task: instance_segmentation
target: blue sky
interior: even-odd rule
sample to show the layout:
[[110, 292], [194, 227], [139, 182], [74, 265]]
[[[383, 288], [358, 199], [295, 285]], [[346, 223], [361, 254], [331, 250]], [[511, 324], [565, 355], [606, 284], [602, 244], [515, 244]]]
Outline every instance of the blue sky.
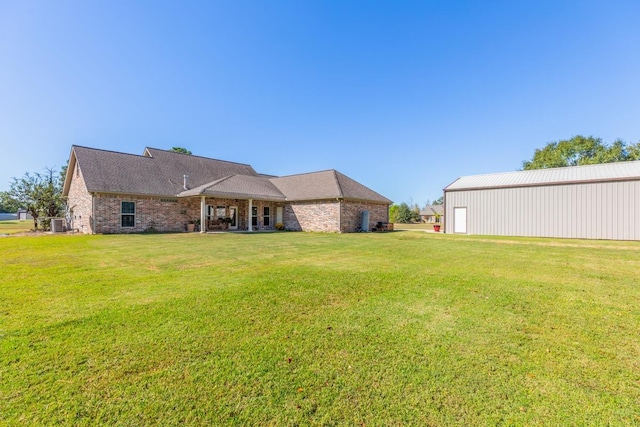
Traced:
[[185, 147], [199, 155], [251, 164], [259, 172], [282, 175], [335, 168], [395, 201], [423, 204], [440, 196], [442, 188], [462, 175], [516, 170], [544, 144], [579, 134], [599, 136], [607, 143], [619, 138], [631, 143], [640, 141], [640, 11], [639, 1], [325, 1], [0, 1], [0, 190], [8, 190], [11, 178], [65, 164], [72, 144], [138, 154], [147, 146], [158, 148]]

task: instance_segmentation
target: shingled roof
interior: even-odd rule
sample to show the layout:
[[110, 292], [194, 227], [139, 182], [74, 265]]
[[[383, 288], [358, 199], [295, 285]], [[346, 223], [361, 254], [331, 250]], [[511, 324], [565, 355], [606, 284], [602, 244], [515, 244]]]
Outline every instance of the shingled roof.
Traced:
[[430, 216], [441, 215], [441, 217], [444, 213], [444, 206], [440, 205], [428, 205], [422, 210], [418, 213], [422, 216]]
[[383, 203], [391, 203], [391, 201], [383, 196], [343, 174], [335, 170], [322, 171], [275, 178], [270, 179], [280, 191], [285, 194], [288, 200], [312, 200], [337, 198], [344, 199], [368, 201], [373, 201]]
[[[175, 197], [202, 196], [280, 201], [332, 199], [336, 198], [377, 202], [390, 204], [391, 201], [338, 171], [332, 170], [280, 177], [258, 174], [250, 165], [207, 158], [151, 148], [146, 148], [143, 155], [134, 155], [73, 145], [63, 194], [68, 195], [71, 178], [77, 164], [82, 172], [88, 192]], [[184, 188], [183, 175], [187, 175], [187, 189]]]
[[[144, 155], [135, 155], [78, 146], [73, 146], [69, 163], [69, 171], [73, 171], [76, 163], [80, 166], [88, 191], [110, 193], [167, 196], [174, 196], [183, 191], [184, 175], [188, 176], [187, 180], [189, 188], [200, 186], [234, 174], [257, 176], [255, 170], [249, 165], [218, 160], [150, 148], [145, 149]], [[69, 173], [65, 182], [65, 194], [67, 194], [70, 181]]]
[[268, 178], [260, 176], [233, 175], [210, 183], [188, 190], [182, 192], [177, 196], [182, 197], [201, 195], [228, 198], [249, 198], [262, 200], [281, 201], [285, 201], [286, 197], [278, 190]]

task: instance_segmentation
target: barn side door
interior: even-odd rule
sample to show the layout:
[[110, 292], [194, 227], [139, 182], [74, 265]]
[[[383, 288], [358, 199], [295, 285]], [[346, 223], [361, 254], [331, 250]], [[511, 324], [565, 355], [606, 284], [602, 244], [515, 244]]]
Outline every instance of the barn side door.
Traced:
[[467, 234], [467, 207], [454, 207], [454, 233], [458, 233]]

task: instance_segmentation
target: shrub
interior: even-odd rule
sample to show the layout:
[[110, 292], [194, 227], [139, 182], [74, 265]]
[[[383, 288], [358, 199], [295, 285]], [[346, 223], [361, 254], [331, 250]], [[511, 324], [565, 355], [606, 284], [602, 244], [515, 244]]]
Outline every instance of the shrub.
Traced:
[[281, 230], [279, 231], [285, 230], [285, 227], [283, 223], [278, 222], [278, 223], [275, 224], [275, 229], [277, 230]]

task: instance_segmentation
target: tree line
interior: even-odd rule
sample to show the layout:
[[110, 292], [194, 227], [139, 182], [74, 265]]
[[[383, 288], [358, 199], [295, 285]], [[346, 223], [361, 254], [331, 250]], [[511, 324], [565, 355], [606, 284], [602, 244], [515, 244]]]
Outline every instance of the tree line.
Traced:
[[[403, 202], [399, 204], [392, 204], [389, 209], [389, 221], [395, 223], [406, 223], [404, 224], [421, 222], [421, 218], [420, 213], [421, 209], [418, 204], [410, 202], [409, 203]], [[443, 198], [442, 196], [432, 202], [427, 201], [422, 209], [426, 209], [427, 206], [434, 205], [443, 205]]]
[[523, 161], [522, 170], [528, 170], [572, 166], [609, 163], [625, 161], [640, 160], [640, 142], [633, 144], [629, 144], [619, 139], [610, 144], [604, 143], [602, 139], [591, 136], [586, 137], [581, 135], [577, 135], [567, 140], [562, 140], [548, 143], [545, 147], [535, 150], [532, 159]]

